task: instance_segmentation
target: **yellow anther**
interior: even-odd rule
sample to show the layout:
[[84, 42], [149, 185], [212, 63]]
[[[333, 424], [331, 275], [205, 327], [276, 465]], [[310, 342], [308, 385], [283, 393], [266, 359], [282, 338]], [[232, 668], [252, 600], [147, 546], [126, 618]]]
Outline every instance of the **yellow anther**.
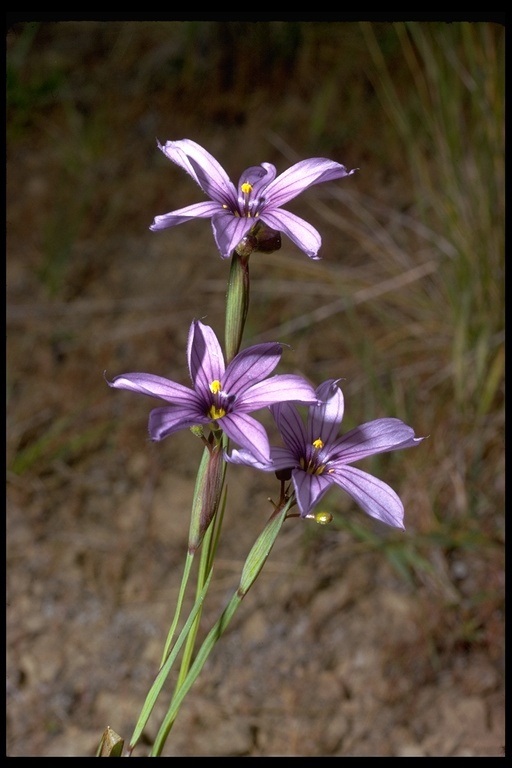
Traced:
[[320, 449], [324, 447], [324, 445], [323, 441], [319, 438], [315, 440], [314, 440], [312, 444], [315, 449]]
[[316, 522], [322, 525], [329, 524], [333, 519], [333, 515], [327, 512], [318, 512], [314, 514], [315, 523]]
[[212, 405], [209, 410], [208, 414], [211, 419], [213, 420], [217, 420], [225, 416], [226, 412], [223, 408]]
[[216, 394], [221, 391], [222, 387], [221, 383], [219, 380], [215, 380], [211, 382], [209, 386], [210, 390], [213, 394]]
[[244, 182], [241, 186], [241, 190], [243, 193], [248, 195], [252, 190], [253, 189], [252, 185], [248, 182]]

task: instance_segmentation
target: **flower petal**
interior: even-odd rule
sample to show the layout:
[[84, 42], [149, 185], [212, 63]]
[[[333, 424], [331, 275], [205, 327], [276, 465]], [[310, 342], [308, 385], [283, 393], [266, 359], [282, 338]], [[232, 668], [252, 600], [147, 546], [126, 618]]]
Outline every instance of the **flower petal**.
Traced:
[[292, 476], [297, 503], [302, 517], [306, 516], [316, 505], [332, 484], [333, 481], [330, 475], [322, 475], [310, 474], [300, 469], [296, 469], [292, 471]]
[[271, 446], [271, 452], [272, 468], [273, 470], [292, 469], [296, 468], [297, 464], [297, 460], [294, 454], [287, 447], [277, 447]]
[[277, 172], [275, 166], [269, 163], [263, 163], [258, 166], [253, 166], [245, 170], [240, 178], [238, 188], [238, 193], [241, 198], [239, 201], [242, 207], [245, 199], [241, 190], [241, 186], [246, 183], [250, 184], [252, 188], [249, 196], [256, 201], [259, 197], [261, 192], [266, 189], [269, 184], [275, 179]]
[[220, 344], [212, 328], [198, 321], [193, 321], [189, 331], [187, 349], [187, 356], [190, 374], [196, 391], [208, 400], [211, 396], [210, 384], [218, 379], [224, 387], [224, 378], [225, 366], [223, 354]]
[[251, 190], [249, 196], [251, 210], [255, 208], [259, 209], [260, 205], [266, 201], [266, 189], [270, 183], [275, 179], [277, 171], [275, 166], [270, 163], [261, 163], [261, 165], [253, 165], [245, 170], [240, 177], [238, 184], [238, 203], [241, 210], [244, 210], [247, 197], [242, 190], [242, 184], [251, 184]]
[[212, 201], [203, 201], [205, 202], [196, 203], [174, 211], [161, 215], [155, 217], [153, 223], [149, 228], [152, 231], [158, 231], [182, 224], [197, 218], [209, 218], [223, 210], [219, 203]]
[[252, 452], [244, 448], [239, 449], [233, 449], [230, 454], [225, 451], [225, 460], [229, 463], [246, 465], [264, 471], [273, 471], [274, 467], [271, 461], [266, 461], [264, 462], [257, 458], [255, 456]]
[[223, 257], [228, 259], [244, 237], [254, 225], [256, 219], [241, 217], [235, 217], [231, 211], [223, 210], [214, 215], [212, 219], [212, 226], [214, 238], [218, 249]]
[[162, 146], [158, 141], [158, 146], [161, 150], [170, 160], [184, 169], [199, 185], [204, 192], [212, 199], [231, 208], [236, 204], [236, 191], [234, 186], [226, 172], [214, 157], [206, 150], [194, 141], [187, 139], [175, 141], [168, 141]]
[[278, 210], [264, 211], [260, 217], [265, 223], [273, 229], [280, 231], [287, 235], [292, 241], [312, 259], [316, 260], [320, 258], [317, 254], [321, 246], [322, 241], [319, 233], [313, 226], [303, 219], [288, 211], [280, 209]]
[[174, 404], [180, 404], [192, 406], [199, 404], [198, 397], [194, 390], [160, 376], [144, 373], [128, 373], [117, 376], [107, 383], [113, 388], [127, 390], [162, 399]]
[[224, 376], [223, 387], [229, 393], [238, 397], [245, 391], [260, 382], [274, 370], [280, 361], [283, 349], [281, 344], [276, 342], [269, 342], [251, 346], [238, 353], [228, 365]]
[[296, 459], [296, 464], [298, 464], [301, 457], [305, 456], [306, 452], [307, 439], [306, 432], [303, 421], [296, 407], [287, 403], [273, 405], [270, 409], [285, 443], [287, 447]]
[[347, 171], [345, 166], [325, 158], [311, 158], [296, 163], [281, 174], [266, 188], [267, 204], [277, 208], [282, 206], [308, 188], [318, 183], [330, 181], [353, 174], [357, 169]]
[[237, 403], [237, 410], [243, 412], [255, 410], [281, 402], [298, 402], [306, 404], [317, 403], [316, 395], [312, 386], [300, 376], [292, 374], [281, 374], [253, 385], [239, 396]]
[[403, 529], [404, 508], [400, 499], [393, 489], [384, 482], [357, 468], [345, 465], [337, 467], [335, 471], [329, 475], [335, 483], [346, 491], [368, 515], [383, 522], [388, 525]]
[[199, 424], [205, 424], [210, 422], [209, 418], [201, 413], [199, 409], [188, 406], [165, 406], [151, 410], [149, 418], [149, 432], [152, 439], [158, 441], [179, 430], [190, 428]]
[[318, 404], [309, 408], [308, 413], [308, 425], [307, 429], [308, 443], [310, 444], [319, 437], [325, 445], [331, 444], [336, 438], [338, 433], [338, 428], [342, 421], [344, 412], [344, 400], [342, 392], [337, 385], [337, 380], [329, 380], [320, 385], [316, 390], [316, 395], [318, 400]]
[[247, 465], [263, 471], [275, 471], [283, 469], [293, 469], [296, 465], [296, 460], [292, 454], [287, 448], [271, 447], [270, 452], [271, 460], [264, 462], [256, 458], [252, 452], [246, 449], [233, 449], [231, 454], [225, 453], [226, 460], [230, 463]]
[[253, 454], [257, 460], [264, 462], [266, 465], [270, 460], [270, 448], [266, 431], [264, 427], [257, 421], [249, 415], [237, 413], [229, 413], [219, 420], [220, 425], [230, 439]]
[[353, 429], [335, 441], [332, 447], [331, 458], [338, 463], [349, 464], [371, 455], [415, 446], [423, 441], [424, 437], [416, 438], [414, 430], [399, 419], [393, 418], [383, 418], [368, 422]]

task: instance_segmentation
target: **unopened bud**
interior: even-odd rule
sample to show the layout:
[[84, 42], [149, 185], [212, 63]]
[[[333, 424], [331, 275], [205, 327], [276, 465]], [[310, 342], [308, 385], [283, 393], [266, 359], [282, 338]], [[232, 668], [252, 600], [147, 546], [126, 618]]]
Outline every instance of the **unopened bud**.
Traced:
[[260, 225], [256, 232], [257, 246], [256, 250], [260, 252], [271, 253], [281, 248], [281, 233], [266, 226]]

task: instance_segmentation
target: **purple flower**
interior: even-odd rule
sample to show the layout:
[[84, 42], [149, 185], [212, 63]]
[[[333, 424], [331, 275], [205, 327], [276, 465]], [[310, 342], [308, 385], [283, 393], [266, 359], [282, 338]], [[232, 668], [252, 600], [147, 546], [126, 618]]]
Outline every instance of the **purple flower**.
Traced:
[[167, 141], [163, 147], [158, 141], [158, 146], [170, 160], [183, 168], [199, 185], [210, 200], [190, 205], [155, 218], [150, 229], [154, 231], [169, 228], [196, 218], [211, 218], [214, 237], [221, 256], [227, 259], [256, 223], [262, 222], [272, 229], [283, 232], [311, 258], [316, 259], [321, 243], [321, 238], [317, 230], [301, 218], [280, 207], [311, 186], [351, 175], [356, 169], [349, 171], [342, 165], [324, 158], [311, 158], [297, 163], [276, 178], [276, 167], [268, 162], [249, 168], [241, 175], [237, 190], [226, 172], [210, 153], [192, 140], [185, 139], [177, 141]]
[[333, 483], [345, 490], [367, 514], [391, 526], [403, 528], [404, 508], [398, 496], [388, 485], [369, 474], [352, 466], [352, 463], [371, 455], [418, 445], [425, 438], [415, 438], [413, 429], [397, 418], [383, 418], [368, 422], [337, 438], [338, 429], [344, 415], [344, 398], [335, 380], [328, 380], [318, 387], [316, 393], [318, 403], [308, 408], [307, 426], [295, 407], [288, 404], [271, 405], [271, 410], [286, 447], [271, 447], [271, 462], [262, 462], [246, 450], [234, 450], [228, 461], [250, 465], [265, 471], [275, 471], [290, 470], [298, 506], [302, 517], [308, 516]]
[[240, 351], [226, 367], [221, 347], [212, 329], [198, 321], [193, 321], [189, 332], [187, 353], [189, 370], [193, 385], [193, 389], [159, 376], [145, 373], [129, 373], [117, 376], [107, 382], [111, 387], [129, 390], [162, 399], [170, 404], [150, 411], [149, 432], [152, 440], [160, 440], [179, 430], [209, 424], [221, 428], [234, 442], [253, 453], [262, 462], [270, 460], [270, 448], [265, 428], [248, 414], [256, 410], [284, 401], [294, 401], [312, 404], [317, 402], [314, 388], [300, 376], [288, 374], [266, 378], [276, 367], [282, 355], [282, 345], [278, 343], [261, 343]]

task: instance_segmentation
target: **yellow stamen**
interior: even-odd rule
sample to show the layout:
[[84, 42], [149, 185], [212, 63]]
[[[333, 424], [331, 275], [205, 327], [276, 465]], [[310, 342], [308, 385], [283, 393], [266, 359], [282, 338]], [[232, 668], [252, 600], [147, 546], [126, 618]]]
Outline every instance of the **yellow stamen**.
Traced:
[[253, 188], [251, 184], [247, 182], [246, 182], [241, 185], [241, 190], [243, 193], [248, 195], [252, 190]]
[[219, 380], [215, 380], [211, 382], [209, 386], [210, 390], [213, 394], [216, 394], [221, 391], [222, 387], [221, 383]]
[[213, 420], [217, 420], [223, 417], [226, 413], [225, 409], [221, 408], [223, 407], [218, 407], [214, 405], [212, 405], [209, 410], [208, 414]]
[[329, 523], [333, 520], [333, 516], [328, 512], [322, 512], [308, 513], [304, 518], [309, 519], [315, 520], [319, 524], [324, 525]]
[[324, 447], [324, 445], [323, 441], [319, 438], [315, 440], [314, 440], [312, 444], [315, 449], [320, 449]]
[[314, 518], [317, 523], [322, 525], [329, 524], [333, 519], [333, 515], [328, 512], [318, 512], [314, 514]]

